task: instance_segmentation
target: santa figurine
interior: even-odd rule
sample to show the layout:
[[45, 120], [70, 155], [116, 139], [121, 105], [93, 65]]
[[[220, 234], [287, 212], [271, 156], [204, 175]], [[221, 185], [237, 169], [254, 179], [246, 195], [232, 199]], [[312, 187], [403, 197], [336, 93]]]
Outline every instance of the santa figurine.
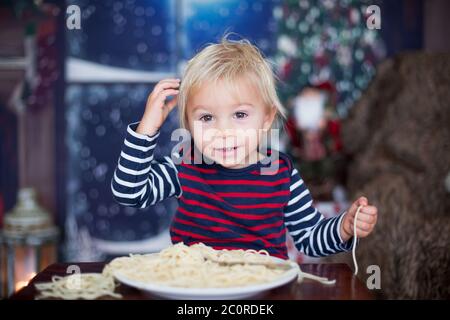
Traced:
[[[336, 159], [340, 158], [342, 149], [342, 145], [340, 137], [340, 122], [335, 112], [336, 96], [334, 87], [329, 81], [306, 86], [300, 90], [296, 96], [290, 100], [290, 112], [286, 126], [291, 146], [290, 151], [291, 155], [298, 164], [303, 173], [304, 178], [319, 185], [323, 185], [335, 182], [335, 169]], [[326, 189], [330, 192], [331, 184]]]

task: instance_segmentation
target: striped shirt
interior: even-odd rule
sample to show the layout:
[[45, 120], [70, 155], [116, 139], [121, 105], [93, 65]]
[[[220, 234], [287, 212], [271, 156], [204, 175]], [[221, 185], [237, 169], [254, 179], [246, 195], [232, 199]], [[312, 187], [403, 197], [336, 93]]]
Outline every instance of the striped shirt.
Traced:
[[201, 242], [218, 249], [243, 249], [266, 250], [272, 255], [286, 259], [288, 256], [286, 242], [287, 231], [291, 235], [297, 249], [309, 256], [318, 257], [351, 250], [352, 241], [343, 242], [339, 232], [343, 214], [327, 219], [313, 206], [313, 200], [297, 169], [293, 167], [292, 161], [286, 154], [279, 152], [276, 169], [271, 172], [262, 174], [262, 168], [270, 165], [260, 161], [241, 169], [232, 169], [224, 167], [219, 164], [196, 163], [184, 160], [176, 165], [172, 159], [183, 157], [182, 151], [160, 159], [154, 159], [153, 153], [158, 140], [159, 132], [151, 136], [136, 133], [137, 123], [128, 126], [126, 136], [111, 185], [112, 192], [116, 201], [123, 205], [144, 208], [151, 206], [169, 197], [176, 197], [178, 201], [178, 208], [170, 227], [172, 243], [183, 242], [188, 245]]

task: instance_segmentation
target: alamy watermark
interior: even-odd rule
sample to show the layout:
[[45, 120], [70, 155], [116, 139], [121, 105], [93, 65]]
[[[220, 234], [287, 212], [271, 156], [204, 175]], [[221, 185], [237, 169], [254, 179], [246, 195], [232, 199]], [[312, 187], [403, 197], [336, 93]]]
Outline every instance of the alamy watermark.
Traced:
[[79, 6], [77, 5], [71, 5], [67, 7], [66, 12], [67, 16], [66, 21], [66, 27], [70, 30], [80, 30], [81, 28], [81, 10]]
[[[196, 135], [201, 141], [202, 151], [195, 148], [191, 150], [193, 136], [189, 130], [182, 128], [174, 129], [171, 135], [171, 141], [177, 142], [173, 148], [171, 154], [172, 161], [178, 166], [182, 163], [189, 164], [206, 164], [210, 165], [216, 162], [221, 163], [216, 159], [221, 159], [236, 164], [240, 155], [248, 155], [256, 150], [250, 150], [250, 141], [258, 141], [258, 147], [257, 151], [263, 156], [259, 161], [262, 165], [259, 172], [263, 175], [271, 175], [279, 169], [279, 152], [272, 147], [269, 152], [268, 145], [279, 145], [280, 133], [280, 129], [261, 130], [263, 129], [237, 129], [221, 131], [213, 128], [204, 129], [201, 124], [194, 121], [194, 131]], [[238, 164], [245, 165], [249, 165], [255, 163], [246, 157], [247, 160]], [[208, 154], [203, 153], [204, 149], [205, 150], [210, 150]], [[180, 157], [180, 150], [183, 150], [183, 155]], [[190, 158], [193, 154], [193, 159]]]
[[66, 285], [67, 289], [72, 290], [80, 290], [82, 285], [81, 270], [79, 266], [77, 265], [69, 265], [66, 270], [66, 273], [69, 275], [67, 279]]
[[381, 10], [379, 6], [377, 5], [371, 5], [367, 7], [366, 12], [368, 16], [366, 21], [366, 25], [368, 29], [372, 30], [377, 29], [377, 30], [381, 29]]
[[380, 290], [381, 288], [381, 271], [379, 266], [377, 265], [369, 265], [366, 270], [366, 273], [371, 275], [367, 277], [366, 284], [366, 285], [369, 290]]
[[[66, 8], [66, 13], [67, 17], [66, 20], [66, 25], [69, 30], [81, 30], [81, 8], [77, 5], [71, 5]], [[371, 5], [366, 8], [366, 16], [367, 14], [366, 24], [367, 28], [371, 30], [377, 29], [377, 30], [381, 29], [381, 8], [377, 5]]]

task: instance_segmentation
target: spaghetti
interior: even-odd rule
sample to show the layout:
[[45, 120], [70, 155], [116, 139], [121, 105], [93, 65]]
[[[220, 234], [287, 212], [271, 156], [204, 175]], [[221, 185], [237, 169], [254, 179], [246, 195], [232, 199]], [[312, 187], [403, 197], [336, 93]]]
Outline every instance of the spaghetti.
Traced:
[[[263, 265], [248, 264], [244, 262], [252, 263], [268, 263], [270, 258], [266, 251], [240, 250], [216, 250], [201, 243], [186, 247], [182, 242], [163, 250], [157, 255], [147, 255], [124, 257], [115, 259], [104, 269], [107, 274], [120, 274], [128, 279], [145, 283], [155, 283], [174, 287], [195, 288], [220, 288], [244, 286], [272, 281], [285, 272], [283, 270], [267, 268]], [[226, 265], [219, 262], [236, 261], [243, 261], [243, 264]]]
[[[267, 251], [243, 250], [216, 250], [201, 243], [187, 246], [182, 243], [178, 243], [155, 254], [133, 255], [116, 258], [106, 265], [101, 274], [76, 274], [65, 277], [53, 276], [52, 282], [35, 284], [40, 293], [37, 299], [48, 298], [73, 299], [94, 299], [105, 296], [120, 298], [120, 294], [114, 292], [116, 285], [115, 276], [120, 275], [130, 280], [151, 284], [158, 284], [171, 287], [194, 288], [217, 288], [240, 287], [270, 282], [275, 280], [284, 274], [286, 270], [269, 267], [265, 264], [274, 263]], [[297, 263], [292, 263], [292, 268], [298, 268], [298, 281], [308, 278], [324, 284], [334, 284], [336, 281], [302, 272]], [[226, 265], [231, 260], [233, 264]], [[234, 263], [241, 260], [243, 263]]]
[[362, 208], [362, 206], [358, 206], [355, 216], [354, 220], [353, 231], [354, 239], [353, 237], [352, 255], [354, 266], [355, 272], [354, 270], [354, 275], [357, 275], [358, 271], [358, 266], [356, 258], [356, 254], [357, 236], [356, 226], [357, 222], [359, 213]]
[[51, 282], [35, 284], [36, 289], [41, 293], [35, 298], [38, 299], [56, 298], [68, 300], [81, 299], [90, 300], [105, 296], [109, 296], [115, 298], [122, 298], [120, 294], [114, 292], [116, 285], [113, 278], [99, 273], [85, 273], [83, 274], [73, 274], [65, 277], [57, 276], [53, 276]]

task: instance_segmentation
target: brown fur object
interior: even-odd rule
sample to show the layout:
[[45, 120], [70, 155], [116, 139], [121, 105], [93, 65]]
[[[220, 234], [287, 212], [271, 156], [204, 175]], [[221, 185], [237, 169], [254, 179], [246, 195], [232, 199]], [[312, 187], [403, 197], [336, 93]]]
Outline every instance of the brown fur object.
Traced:
[[361, 241], [357, 251], [361, 278], [367, 278], [366, 267], [375, 264], [380, 266], [382, 279], [380, 296], [389, 299], [450, 299], [450, 191], [446, 188], [445, 179], [450, 171], [450, 54], [407, 53], [381, 63], [375, 77], [366, 91], [353, 108], [343, 127], [343, 141], [351, 161], [349, 165], [348, 184], [352, 200], [363, 194], [379, 208], [379, 221], [372, 235]]

